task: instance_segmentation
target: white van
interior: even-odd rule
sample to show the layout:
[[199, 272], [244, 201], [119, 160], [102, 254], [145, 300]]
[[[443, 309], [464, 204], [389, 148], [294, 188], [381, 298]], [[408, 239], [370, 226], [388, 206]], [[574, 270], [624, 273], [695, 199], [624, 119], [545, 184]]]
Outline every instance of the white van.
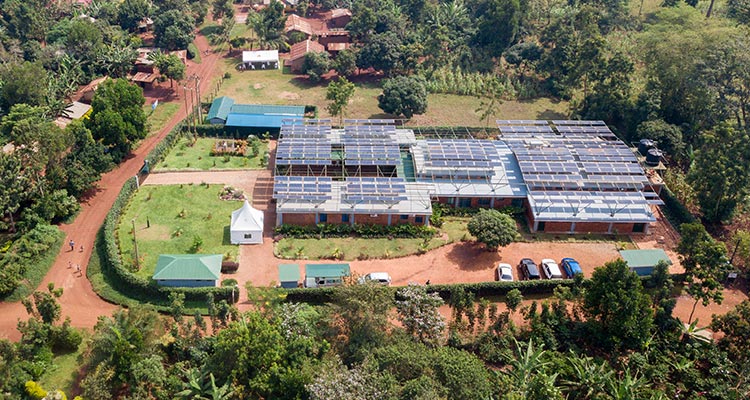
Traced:
[[372, 281], [388, 286], [391, 282], [391, 278], [389, 274], [385, 272], [377, 272], [373, 273], [369, 273], [360, 278], [359, 279], [359, 283], [362, 284]]

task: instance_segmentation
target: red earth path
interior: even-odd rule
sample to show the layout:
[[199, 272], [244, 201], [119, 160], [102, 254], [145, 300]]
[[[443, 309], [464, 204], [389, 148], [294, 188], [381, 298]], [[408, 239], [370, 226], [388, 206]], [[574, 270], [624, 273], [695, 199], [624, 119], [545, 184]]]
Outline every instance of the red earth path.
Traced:
[[[70, 317], [73, 327], [92, 328], [100, 315], [111, 315], [117, 306], [104, 301], [94, 291], [90, 282], [86, 277], [86, 269], [90, 258], [97, 233], [126, 180], [135, 175], [143, 164], [145, 157], [187, 114], [183, 98], [174, 96], [170, 92], [171, 101], [179, 102], [180, 108], [170, 121], [157, 133], [145, 139], [130, 156], [113, 170], [103, 175], [94, 194], [83, 203], [79, 214], [71, 224], [65, 224], [59, 227], [67, 235], [57, 258], [37, 290], [45, 290], [50, 282], [65, 290], [59, 300], [62, 309], [62, 318]], [[222, 57], [218, 54], [204, 52], [210, 48], [205, 36], [197, 35], [195, 42], [201, 52], [202, 62], [198, 64], [188, 61], [186, 76], [196, 75], [200, 76], [201, 93], [208, 93], [211, 86], [211, 78], [217, 62]], [[19, 320], [26, 320], [28, 316], [21, 302], [10, 303], [0, 302], [0, 337], [16, 341], [20, 339], [20, 334], [16, 328]], [[71, 252], [68, 243], [72, 239], [75, 243], [75, 249]], [[81, 273], [76, 273], [76, 265], [80, 265]], [[147, 93], [147, 100], [154, 101]], [[160, 102], [166, 101], [162, 96]]]

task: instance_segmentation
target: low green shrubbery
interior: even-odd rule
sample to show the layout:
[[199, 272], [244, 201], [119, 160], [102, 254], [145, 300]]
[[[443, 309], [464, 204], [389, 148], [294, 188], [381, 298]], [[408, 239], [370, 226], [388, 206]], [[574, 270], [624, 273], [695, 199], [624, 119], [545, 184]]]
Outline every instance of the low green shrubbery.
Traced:
[[0, 259], [0, 298], [6, 301], [17, 301], [31, 293], [39, 284], [55, 260], [64, 238], [64, 233], [54, 226], [44, 224], [40, 224], [14, 241]]
[[176, 126], [166, 135], [164, 139], [157, 144], [149, 153], [146, 158], [152, 167], [156, 165], [164, 159], [171, 149], [178, 141], [182, 137], [187, 133], [183, 128], [183, 123], [181, 123]]
[[[452, 205], [441, 203], [432, 203], [433, 215], [437, 213], [442, 217], [452, 216], [459, 217], [471, 217], [483, 209], [488, 207], [480, 208], [482, 207], [453, 207]], [[525, 210], [521, 207], [507, 206], [500, 208], [496, 208], [499, 212], [514, 216], [523, 214]]]
[[391, 226], [367, 224], [319, 224], [311, 226], [303, 226], [288, 224], [283, 224], [275, 228], [275, 234], [287, 237], [304, 239], [319, 238], [329, 238], [346, 237], [354, 235], [365, 238], [380, 238], [384, 237], [405, 238], [432, 238], [437, 232], [433, 227], [407, 224], [391, 225]]
[[664, 203], [662, 209], [667, 219], [671, 222], [673, 226], [678, 227], [684, 223], [691, 223], [696, 221], [695, 217], [690, 212], [667, 187], [663, 187], [659, 195]]

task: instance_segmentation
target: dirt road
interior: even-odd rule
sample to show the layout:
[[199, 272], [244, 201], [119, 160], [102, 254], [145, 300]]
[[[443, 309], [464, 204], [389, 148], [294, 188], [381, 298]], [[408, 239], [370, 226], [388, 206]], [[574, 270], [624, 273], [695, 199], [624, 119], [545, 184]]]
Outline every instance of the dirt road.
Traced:
[[[178, 97], [171, 101], [178, 101], [181, 107], [174, 116], [159, 132], [144, 140], [132, 154], [116, 168], [103, 176], [99, 183], [97, 192], [83, 204], [80, 213], [73, 223], [59, 227], [66, 233], [65, 245], [60, 249], [58, 257], [37, 290], [45, 290], [49, 282], [54, 282], [56, 286], [64, 288], [64, 292], [59, 301], [62, 307], [62, 318], [70, 317], [74, 327], [92, 328], [100, 315], [109, 315], [118, 307], [103, 300], [97, 296], [86, 276], [86, 268], [90, 259], [96, 234], [125, 181], [137, 173], [143, 163], [145, 157], [187, 113], [182, 98]], [[21, 334], [16, 329], [18, 320], [26, 320], [28, 316], [21, 302], [11, 303], [2, 302], [0, 308], [0, 338], [19, 339]], [[211, 74], [217, 70], [216, 65], [221, 58], [220, 54], [210, 53], [202, 56], [202, 64], [196, 64], [188, 61], [186, 76], [197, 75], [201, 77], [201, 93], [209, 93], [211, 82]], [[195, 41], [202, 54], [210, 47], [206, 38], [199, 35]], [[71, 252], [67, 244], [70, 239], [75, 241], [75, 250]], [[76, 273], [75, 265], [80, 265], [81, 274]], [[79, 251], [83, 245], [83, 252]], [[69, 263], [73, 265], [71, 269]]]

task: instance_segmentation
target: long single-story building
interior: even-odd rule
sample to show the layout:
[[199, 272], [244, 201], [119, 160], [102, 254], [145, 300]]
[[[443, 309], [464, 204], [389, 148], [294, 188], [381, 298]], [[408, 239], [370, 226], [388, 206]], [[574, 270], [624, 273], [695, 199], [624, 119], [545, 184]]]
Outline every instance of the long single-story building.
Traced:
[[164, 254], [159, 256], [154, 274], [152, 277], [160, 286], [185, 287], [208, 287], [217, 286], [220, 278], [221, 270], [221, 266], [223, 255], [219, 254], [178, 254], [174, 255]]
[[390, 225], [402, 223], [429, 224], [433, 201], [455, 207], [524, 208], [532, 232], [629, 234], [648, 232], [649, 224], [657, 221], [651, 208], [662, 203], [632, 150], [620, 140], [600, 121], [498, 121], [499, 133], [497, 139], [474, 139], [470, 135], [417, 139], [413, 130], [395, 126], [393, 120], [347, 120], [343, 129], [333, 129], [328, 120], [290, 121], [282, 126], [276, 152], [274, 192], [278, 224], [365, 223]]
[[223, 96], [214, 99], [208, 113], [207, 118], [210, 124], [220, 125], [223, 124], [226, 131], [233, 132], [239, 132], [243, 134], [268, 132], [273, 133], [277, 133], [280, 129], [283, 121], [289, 119], [299, 119], [304, 116], [305, 106], [281, 105], [241, 104], [236, 104], [232, 98]]
[[304, 286], [308, 288], [321, 287], [338, 286], [343, 284], [343, 278], [351, 275], [349, 263], [332, 263], [330, 264], [307, 264], [305, 268], [305, 282]]

